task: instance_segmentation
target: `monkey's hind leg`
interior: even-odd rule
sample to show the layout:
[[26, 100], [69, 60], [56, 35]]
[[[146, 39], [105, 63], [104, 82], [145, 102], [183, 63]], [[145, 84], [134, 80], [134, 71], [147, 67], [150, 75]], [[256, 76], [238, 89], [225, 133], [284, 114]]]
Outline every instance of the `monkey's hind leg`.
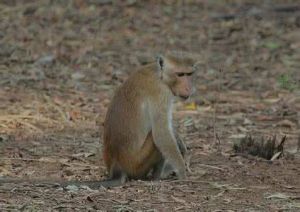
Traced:
[[101, 181], [106, 185], [102, 185], [100, 186], [108, 187], [112, 187], [119, 186], [123, 184], [128, 180], [128, 176], [127, 175], [116, 162], [112, 164], [109, 175], [110, 175], [110, 179], [105, 181]]

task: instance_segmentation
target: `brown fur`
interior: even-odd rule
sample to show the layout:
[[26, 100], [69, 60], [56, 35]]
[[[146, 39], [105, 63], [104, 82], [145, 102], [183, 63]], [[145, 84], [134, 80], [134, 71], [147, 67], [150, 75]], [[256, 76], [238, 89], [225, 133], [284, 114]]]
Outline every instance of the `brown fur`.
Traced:
[[156, 167], [160, 167], [167, 161], [174, 167], [179, 179], [185, 178], [185, 167], [183, 158], [173, 132], [171, 120], [171, 108], [174, 95], [185, 97], [189, 96], [192, 92], [190, 76], [177, 77], [176, 73], [191, 73], [191, 66], [189, 70], [184, 63], [179, 67], [180, 59], [170, 58], [166, 58], [161, 58], [161, 64], [153, 63], [143, 67], [132, 75], [117, 91], [108, 110], [104, 126], [104, 149], [103, 153], [105, 163], [112, 179], [119, 175], [120, 172], [127, 177], [136, 179], [143, 178], [152, 170], [156, 178], [160, 178], [162, 169], [156, 173]]

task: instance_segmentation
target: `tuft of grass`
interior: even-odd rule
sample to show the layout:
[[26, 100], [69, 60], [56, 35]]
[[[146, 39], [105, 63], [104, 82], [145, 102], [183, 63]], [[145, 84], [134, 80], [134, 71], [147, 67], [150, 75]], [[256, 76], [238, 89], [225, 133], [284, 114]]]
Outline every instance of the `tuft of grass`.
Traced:
[[273, 160], [274, 158], [278, 158], [282, 156], [284, 145], [286, 138], [286, 136], [283, 137], [280, 142], [277, 141], [276, 136], [266, 139], [263, 137], [259, 140], [255, 139], [250, 135], [247, 136], [234, 143], [233, 148], [234, 152], [237, 153], [248, 154], [253, 156], [257, 156], [268, 160]]
[[296, 83], [289, 74], [283, 74], [279, 76], [277, 81], [280, 87], [280, 88], [285, 89], [290, 91], [294, 91], [295, 89], [299, 88]]
[[280, 48], [281, 46], [281, 44], [277, 42], [273, 41], [267, 41], [269, 42], [265, 42], [263, 45], [263, 47], [265, 47], [271, 50], [275, 50]]

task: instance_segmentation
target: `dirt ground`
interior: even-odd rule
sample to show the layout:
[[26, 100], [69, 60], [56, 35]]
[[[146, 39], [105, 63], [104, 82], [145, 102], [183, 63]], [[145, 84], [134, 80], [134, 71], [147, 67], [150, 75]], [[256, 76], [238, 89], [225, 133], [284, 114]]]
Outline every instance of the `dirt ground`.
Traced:
[[[101, 157], [102, 125], [108, 105], [115, 89], [127, 78], [134, 69], [152, 59], [159, 53], [171, 50], [187, 52], [199, 60], [199, 68], [195, 78], [196, 93], [186, 102], [176, 101], [174, 110], [175, 128], [181, 135], [188, 147], [187, 167], [189, 177], [184, 181], [168, 180], [156, 182], [146, 181], [131, 181], [121, 187], [95, 190], [75, 187], [65, 190], [42, 184], [12, 183], [0, 185], [0, 211], [300, 211], [300, 155], [299, 151], [300, 95], [300, 1], [269, 0], [257, 1], [228, 0], [224, 1], [194, 0], [179, 1], [165, 0], [158, 1], [152, 0], [143, 2], [132, 0], [117, 1], [103, 0], [21, 0], [0, 0], [0, 178], [72, 180], [93, 180], [106, 178], [106, 170]], [[278, 141], [286, 135], [283, 157], [272, 161], [252, 156], [245, 157], [233, 153], [233, 144], [249, 134], [257, 140], [266, 139], [276, 135]]]

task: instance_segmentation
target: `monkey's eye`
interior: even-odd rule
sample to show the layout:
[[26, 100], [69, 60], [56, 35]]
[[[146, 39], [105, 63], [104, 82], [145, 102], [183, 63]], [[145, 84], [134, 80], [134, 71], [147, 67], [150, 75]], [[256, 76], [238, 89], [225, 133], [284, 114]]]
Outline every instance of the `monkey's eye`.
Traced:
[[176, 73], [176, 74], [178, 77], [182, 77], [186, 74], [181, 72], [180, 73]]
[[188, 76], [190, 76], [194, 73], [192, 72], [188, 73], [185, 74]]

